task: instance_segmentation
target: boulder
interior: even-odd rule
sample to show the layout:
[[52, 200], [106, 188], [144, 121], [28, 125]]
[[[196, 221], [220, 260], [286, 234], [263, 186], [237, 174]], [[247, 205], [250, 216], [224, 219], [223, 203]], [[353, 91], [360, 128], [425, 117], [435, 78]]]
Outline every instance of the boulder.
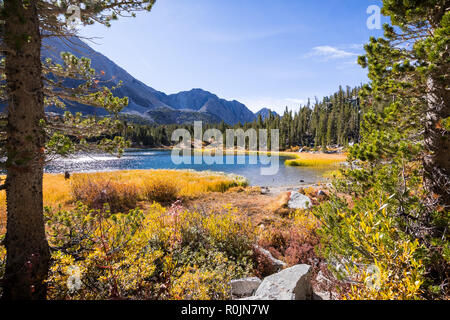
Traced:
[[287, 267], [287, 264], [284, 262], [280, 260], [275, 258], [269, 251], [257, 245], [255, 245], [255, 250], [260, 252], [263, 255], [268, 258], [268, 259], [275, 269], [274, 272], [277, 272], [281, 270], [286, 267]]
[[311, 282], [311, 266], [307, 265], [297, 265], [283, 270], [264, 279], [256, 291], [253, 300], [310, 300], [313, 298], [313, 294]]
[[253, 295], [261, 283], [262, 282], [259, 278], [255, 277], [250, 277], [252, 278], [246, 278], [233, 280], [230, 282], [232, 293], [233, 296], [242, 297], [248, 297]]
[[292, 191], [290, 196], [290, 200], [288, 202], [288, 207], [292, 209], [307, 209], [311, 207], [312, 201], [310, 198], [296, 191]]
[[264, 300], [260, 297], [256, 296], [249, 296], [251, 297], [247, 297], [238, 299], [236, 300], [245, 300], [243, 301], [248, 300]]

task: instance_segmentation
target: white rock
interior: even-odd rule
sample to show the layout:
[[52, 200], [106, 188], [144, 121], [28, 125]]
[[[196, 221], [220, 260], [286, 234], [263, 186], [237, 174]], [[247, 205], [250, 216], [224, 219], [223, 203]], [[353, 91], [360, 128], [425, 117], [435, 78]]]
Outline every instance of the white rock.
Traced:
[[254, 300], [311, 300], [313, 297], [311, 282], [311, 266], [307, 265], [297, 265], [265, 278], [256, 291]]
[[307, 209], [311, 207], [312, 202], [310, 198], [296, 191], [292, 191], [294, 192], [291, 192], [290, 199], [288, 203], [288, 207], [292, 209]]
[[250, 277], [252, 278], [246, 278], [233, 280], [232, 279], [230, 283], [233, 296], [244, 297], [252, 296], [255, 292], [261, 283], [262, 282], [259, 278], [255, 277]]

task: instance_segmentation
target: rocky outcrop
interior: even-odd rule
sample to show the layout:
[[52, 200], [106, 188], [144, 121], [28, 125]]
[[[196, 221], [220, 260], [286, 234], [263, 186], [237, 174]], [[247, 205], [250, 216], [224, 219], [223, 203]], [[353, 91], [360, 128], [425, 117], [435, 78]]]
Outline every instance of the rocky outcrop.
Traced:
[[254, 296], [248, 297], [241, 300], [310, 300], [314, 298], [311, 282], [311, 266], [307, 265], [298, 265], [285, 269], [264, 279], [256, 291]]

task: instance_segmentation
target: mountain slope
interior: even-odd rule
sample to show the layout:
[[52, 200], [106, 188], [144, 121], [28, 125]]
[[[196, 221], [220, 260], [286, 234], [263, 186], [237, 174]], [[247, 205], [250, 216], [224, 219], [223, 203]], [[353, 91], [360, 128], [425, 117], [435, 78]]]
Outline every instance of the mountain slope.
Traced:
[[[78, 38], [71, 38], [67, 41], [56, 38], [46, 38], [42, 54], [43, 58], [49, 57], [56, 61], [60, 62], [60, 52], [68, 51], [79, 57], [84, 56], [91, 59], [92, 67], [98, 72], [104, 72], [100, 80], [107, 81], [109, 87], [122, 81], [123, 85], [113, 92], [120, 97], [129, 96], [129, 105], [124, 109], [123, 113], [138, 115], [161, 124], [192, 122], [198, 120], [209, 122], [218, 122], [223, 121], [228, 124], [244, 123], [255, 120], [255, 115], [244, 105], [236, 101], [228, 101], [220, 98], [210, 92], [198, 89], [167, 95], [150, 87], [133, 77], [123, 69], [105, 56], [94, 50]], [[105, 111], [97, 108], [75, 104], [66, 106], [69, 111], [90, 114], [105, 115]], [[62, 110], [55, 107], [49, 107], [47, 111], [62, 112]]]

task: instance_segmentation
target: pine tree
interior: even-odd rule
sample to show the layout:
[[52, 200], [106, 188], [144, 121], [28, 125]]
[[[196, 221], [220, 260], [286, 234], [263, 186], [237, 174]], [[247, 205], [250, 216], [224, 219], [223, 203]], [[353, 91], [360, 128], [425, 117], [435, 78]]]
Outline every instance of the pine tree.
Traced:
[[[7, 249], [7, 259], [5, 275], [3, 281], [3, 299], [46, 299], [46, 280], [50, 256], [44, 228], [42, 184], [46, 150], [46, 134], [51, 134], [53, 143], [47, 145], [56, 152], [67, 152], [71, 149], [69, 139], [64, 136], [64, 130], [59, 131], [57, 126], [46, 126], [49, 121], [44, 112], [46, 101], [57, 103], [57, 90], [49, 93], [46, 89], [54, 89], [59, 83], [44, 84], [43, 79], [51, 80], [45, 72], [64, 73], [64, 68], [49, 61], [44, 67], [41, 58], [42, 37], [68, 37], [76, 35], [76, 30], [71, 30], [61, 17], [67, 14], [71, 1], [41, 1], [5, 0], [0, 12], [1, 20], [5, 21], [5, 27], [2, 39], [2, 49], [4, 53], [4, 71], [6, 79], [6, 94], [8, 101], [8, 115], [6, 131], [7, 178], [4, 186], [7, 194], [7, 233], [4, 242]], [[140, 10], [149, 10], [155, 1], [78, 1], [77, 4], [84, 6], [80, 18], [83, 24], [101, 23], [107, 26], [120, 15]], [[111, 108], [119, 110], [125, 101], [116, 100], [108, 89], [92, 92], [82, 91], [93, 84], [86, 80], [87, 87], [77, 87], [81, 91], [71, 93], [85, 102], [112, 103]], [[91, 71], [86, 60], [81, 61], [70, 55], [66, 55], [65, 68], [75, 68], [74, 72], [89, 77]], [[92, 121], [83, 121], [80, 116], [68, 116], [59, 129], [84, 123], [79, 128], [89, 126], [95, 129]], [[61, 95], [69, 91], [63, 89], [57, 88]], [[105, 141], [105, 149], [109, 148], [109, 141]], [[87, 70], [80, 70], [78, 66], [85, 66]], [[61, 96], [62, 101], [72, 95]]]
[[[380, 287], [376, 290], [361, 286], [355, 291], [361, 294], [360, 298], [390, 299], [447, 298], [449, 293], [447, 282], [450, 274], [449, 261], [449, 163], [449, 128], [445, 126], [449, 115], [448, 85], [449, 81], [450, 1], [418, 1], [384, 0], [382, 12], [390, 17], [393, 25], [384, 25], [385, 37], [379, 39], [371, 38], [369, 43], [365, 46], [366, 54], [358, 59], [362, 67], [368, 67], [370, 83], [361, 90], [361, 104], [364, 115], [360, 130], [353, 128], [352, 120], [361, 118], [358, 99], [352, 97], [351, 104], [345, 102], [339, 117], [342, 140], [354, 135], [359, 143], [350, 149], [349, 158], [350, 168], [342, 171], [343, 177], [335, 182], [336, 191], [332, 199], [317, 210], [326, 243], [326, 253], [329, 259], [353, 258], [344, 264], [353, 276], [363, 281], [368, 277], [360, 266], [374, 264], [385, 276]], [[396, 260], [403, 252], [411, 252], [409, 259]], [[351, 207], [344, 197], [337, 196], [344, 193], [352, 197]]]
[[433, 206], [440, 205], [450, 208], [450, 137], [449, 130], [443, 125], [450, 116], [450, 91], [448, 87], [450, 64], [450, 4], [448, 0], [411, 1], [407, 2], [400, 0], [383, 0], [383, 13], [390, 17], [393, 25], [384, 25], [385, 38], [373, 39], [366, 46], [366, 56], [360, 57], [359, 61], [362, 66], [368, 67], [371, 84], [367, 89], [377, 99], [392, 101], [402, 97], [410, 97], [423, 115], [424, 145], [423, 165], [424, 169], [424, 185], [429, 192], [429, 204]]

